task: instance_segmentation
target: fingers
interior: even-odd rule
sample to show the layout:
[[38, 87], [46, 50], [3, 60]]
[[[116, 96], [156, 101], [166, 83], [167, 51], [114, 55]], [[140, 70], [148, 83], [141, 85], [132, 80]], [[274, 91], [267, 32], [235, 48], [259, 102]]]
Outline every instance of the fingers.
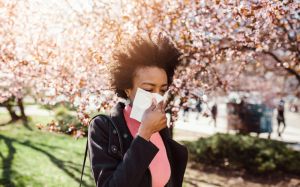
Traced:
[[163, 111], [165, 111], [167, 104], [166, 100], [163, 104], [162, 109], [163, 107]]
[[156, 110], [162, 113], [166, 113], [165, 112], [166, 103], [164, 101], [160, 101], [158, 104], [155, 98], [152, 98], [152, 101], [151, 106], [146, 110], [154, 111]]
[[162, 119], [165, 124], [167, 121], [167, 117], [165, 115]]
[[165, 117], [163, 117], [161, 123], [162, 121], [163, 126], [166, 127], [167, 125], [167, 118]]
[[164, 111], [164, 107], [163, 109], [164, 102], [162, 101], [160, 101], [156, 106], [155, 110], [158, 110], [163, 113]]
[[157, 102], [155, 98], [153, 98], [152, 101], [151, 105], [148, 109], [153, 111], [156, 107]]

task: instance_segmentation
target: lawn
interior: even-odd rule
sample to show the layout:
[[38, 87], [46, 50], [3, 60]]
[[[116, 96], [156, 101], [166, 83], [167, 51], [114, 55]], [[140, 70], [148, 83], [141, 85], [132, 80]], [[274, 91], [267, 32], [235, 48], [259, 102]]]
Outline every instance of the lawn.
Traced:
[[[41, 186], [54, 187], [62, 187], [79, 186], [80, 177], [86, 142], [83, 138], [76, 140], [70, 136], [48, 132], [41, 131], [36, 128], [34, 124], [41, 123], [46, 124], [44, 123], [51, 121], [51, 117], [47, 116], [31, 116], [32, 119], [27, 128], [20, 123], [9, 124], [0, 127], [0, 155], [1, 159], [0, 166], [0, 186], [11, 187], [15, 186], [20, 187], [30, 186], [37, 187]], [[87, 160], [83, 186], [95, 186], [91, 176], [88, 159]], [[0, 124], [10, 119], [4, 114], [0, 114]]]
[[[68, 135], [53, 133], [37, 129], [35, 124], [45, 124], [53, 119], [51, 116], [29, 116], [32, 120], [28, 126], [21, 125], [21, 122], [0, 126], [0, 155], [1, 159], [0, 166], [0, 187], [41, 187], [74, 187], [79, 186], [82, 165], [86, 143], [86, 138], [81, 138], [77, 140]], [[89, 159], [87, 158], [85, 170], [85, 174], [83, 178], [83, 186], [95, 186], [93, 179], [91, 175]], [[0, 124], [7, 122], [11, 118], [6, 114], [0, 113]]]

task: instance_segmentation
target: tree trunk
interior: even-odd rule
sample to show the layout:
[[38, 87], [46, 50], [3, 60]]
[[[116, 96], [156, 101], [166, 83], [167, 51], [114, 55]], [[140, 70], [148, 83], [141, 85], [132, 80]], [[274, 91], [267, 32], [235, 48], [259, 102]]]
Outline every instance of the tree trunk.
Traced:
[[19, 107], [21, 115], [21, 119], [24, 120], [22, 121], [26, 123], [28, 120], [24, 110], [24, 106], [22, 100], [22, 98], [18, 98], [17, 101], [17, 103]]
[[17, 121], [19, 118], [20, 120], [20, 116], [17, 115], [13, 108], [12, 102], [13, 103], [15, 99], [15, 97], [12, 97], [10, 98], [4, 102], [0, 104], [0, 106], [4, 106], [8, 111], [10, 115], [11, 119], [11, 122]]
[[8, 111], [10, 115], [11, 119], [11, 121], [16, 121], [20, 118], [15, 112], [10, 104], [5, 104], [7, 105], [4, 105]]

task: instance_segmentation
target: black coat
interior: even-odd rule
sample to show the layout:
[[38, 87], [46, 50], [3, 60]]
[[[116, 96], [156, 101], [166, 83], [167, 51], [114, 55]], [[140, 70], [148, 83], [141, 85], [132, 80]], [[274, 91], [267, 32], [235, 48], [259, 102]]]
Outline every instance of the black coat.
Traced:
[[[110, 120], [107, 116], [101, 115], [95, 117], [91, 122], [89, 128], [88, 135], [89, 157], [92, 171], [97, 187], [109, 186], [120, 187], [151, 187], [151, 174], [149, 168], [150, 163], [158, 152], [158, 148], [152, 143], [138, 136], [133, 138], [128, 128], [123, 114], [124, 104], [119, 102], [113, 109], [111, 113]], [[165, 145], [171, 168], [171, 176], [166, 186], [169, 187], [177, 187], [182, 186], [183, 178], [187, 162], [188, 153], [186, 148], [170, 138], [169, 130], [166, 128], [159, 132]]]

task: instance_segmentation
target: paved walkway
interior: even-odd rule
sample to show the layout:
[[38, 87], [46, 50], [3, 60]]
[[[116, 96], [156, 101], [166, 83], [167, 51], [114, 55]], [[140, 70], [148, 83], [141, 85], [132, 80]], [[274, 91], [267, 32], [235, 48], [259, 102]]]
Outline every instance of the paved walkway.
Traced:
[[[180, 130], [187, 131], [186, 133], [191, 132], [195, 135], [203, 136], [207, 136], [212, 135], [218, 132], [223, 133], [227, 133], [227, 126], [226, 105], [221, 103], [218, 107], [219, 114], [217, 118], [217, 127], [215, 128], [212, 121], [210, 124], [211, 118], [209, 117], [200, 116], [198, 120], [196, 118], [196, 112], [190, 112], [189, 114], [188, 121], [184, 121], [182, 115], [182, 111], [180, 111], [179, 116], [179, 120], [175, 123], [175, 127], [176, 131]], [[277, 122], [274, 114], [273, 119], [273, 132], [271, 135], [271, 139], [274, 139], [291, 143], [296, 143], [300, 144], [300, 113], [294, 113], [287, 111], [285, 113], [287, 127], [281, 137], [278, 137], [277, 133]], [[268, 133], [263, 133], [259, 136], [263, 138], [268, 138]], [[235, 133], [235, 131], [231, 131], [228, 133]], [[300, 150], [300, 145], [299, 148]]]
[[[40, 105], [26, 105], [25, 108], [25, 114], [30, 116], [33, 115], [45, 116], [54, 115], [54, 112], [50, 110], [43, 109]], [[8, 113], [6, 108], [2, 107], [0, 107], [0, 113]], [[19, 112], [18, 110], [15, 111]]]

